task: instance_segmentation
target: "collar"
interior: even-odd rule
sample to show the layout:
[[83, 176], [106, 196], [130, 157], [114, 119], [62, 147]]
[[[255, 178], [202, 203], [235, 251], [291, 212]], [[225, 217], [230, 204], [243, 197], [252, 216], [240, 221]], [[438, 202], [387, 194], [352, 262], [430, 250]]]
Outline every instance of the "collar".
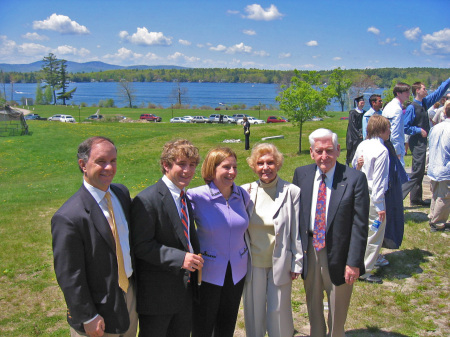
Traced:
[[[327, 186], [330, 185], [326, 182], [332, 182], [333, 180], [334, 175], [336, 167], [336, 163], [326, 174], [325, 172], [326, 177], [325, 181]], [[318, 166], [316, 166], [316, 174], [315, 179], [321, 179], [321, 175], [324, 174]]]
[[101, 201], [102, 201], [105, 195], [108, 191], [112, 194], [112, 193], [109, 186], [107, 191], [103, 191], [93, 186], [84, 180], [83, 181], [84, 186], [94, 198], [99, 205]]
[[416, 99], [415, 99], [412, 101], [422, 106], [422, 101], [420, 101]]
[[[210, 182], [208, 185], [212, 199], [217, 199], [215, 198], [223, 197], [220, 191], [217, 187], [213, 182]], [[235, 183], [233, 181], [232, 192], [229, 199], [230, 199], [235, 196], [238, 196], [239, 198], [239, 192]]]
[[165, 183], [169, 190], [172, 194], [180, 196], [180, 194], [182, 190], [178, 187], [165, 175], [162, 177], [162, 181]]

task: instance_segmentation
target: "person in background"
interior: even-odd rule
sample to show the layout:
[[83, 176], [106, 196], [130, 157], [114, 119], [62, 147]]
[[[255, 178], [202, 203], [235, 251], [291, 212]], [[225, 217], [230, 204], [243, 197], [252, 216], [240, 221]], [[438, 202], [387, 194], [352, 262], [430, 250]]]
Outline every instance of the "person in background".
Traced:
[[381, 95], [377, 94], [372, 94], [369, 99], [369, 103], [371, 107], [364, 115], [362, 121], [362, 127], [363, 139], [364, 141], [367, 137], [367, 125], [370, 117], [375, 114], [381, 115], [382, 114], [382, 110], [381, 109], [383, 105], [383, 102], [381, 98]]
[[436, 113], [441, 106], [445, 103], [446, 98], [444, 97], [442, 97], [439, 102], [434, 103], [434, 105], [428, 109], [428, 117], [429, 121], [430, 129], [434, 126], [433, 119], [436, 114]]
[[393, 91], [394, 97], [385, 107], [383, 110], [382, 116], [386, 117], [390, 121], [391, 125], [391, 133], [390, 140], [401, 163], [404, 168], [405, 145], [404, 122], [404, 116], [403, 111], [402, 104], [409, 99], [410, 95], [410, 91], [411, 87], [407, 84], [402, 82], [398, 82], [394, 87]]
[[91, 336], [114, 336], [135, 337], [137, 329], [136, 299], [133, 260], [133, 251], [129, 241], [128, 228], [130, 220], [129, 213], [131, 201], [129, 191], [124, 185], [112, 183], [117, 167], [117, 149], [110, 139], [103, 137], [91, 137], [80, 144], [78, 148], [78, 164], [83, 176], [83, 183], [79, 190], [56, 212], [51, 221], [55, 272], [57, 280], [63, 292], [67, 306], [67, 317], [72, 337]]
[[297, 168], [294, 174], [293, 183], [300, 187], [300, 235], [305, 256], [302, 274], [304, 281], [311, 336], [327, 336], [327, 327], [324, 316], [323, 294], [325, 290], [328, 300], [328, 328], [330, 337], [345, 337], [345, 324], [354, 282], [365, 273], [364, 258], [368, 235], [369, 195], [366, 176], [361, 172], [337, 162], [340, 151], [337, 135], [328, 129], [317, 129], [309, 135], [311, 157], [316, 163]]
[[433, 125], [434, 125], [438, 124], [446, 119], [444, 111], [445, 108], [445, 104], [449, 104], [447, 103], [450, 102], [450, 92], [448, 92], [441, 100], [442, 106], [437, 110], [435, 115], [433, 118]]
[[347, 151], [346, 164], [349, 166], [351, 162], [357, 147], [363, 140], [362, 127], [362, 121], [365, 110], [363, 110], [364, 104], [365, 106], [364, 96], [359, 96], [354, 99], [354, 104], [355, 108], [349, 111], [349, 116], [348, 125], [346, 137], [346, 143]]
[[197, 282], [190, 282], [197, 276], [196, 271], [202, 268], [203, 258], [197, 255], [200, 251], [191, 205], [185, 196], [185, 191], [194, 175], [200, 158], [197, 148], [189, 141], [185, 139], [176, 139], [165, 144], [160, 158], [160, 164], [163, 177], [153, 185], [148, 187], [137, 195], [132, 202], [131, 217], [131, 238], [136, 255], [137, 283], [138, 294], [137, 303], [137, 311], [139, 315], [139, 337], [189, 337], [191, 333], [193, 296], [197, 286]]
[[433, 93], [428, 95], [427, 89], [423, 83], [419, 82], [415, 82], [412, 87], [412, 91], [414, 96], [414, 100], [412, 104], [407, 107], [405, 114], [404, 133], [410, 135], [409, 144], [413, 158], [410, 176], [410, 180], [402, 185], [403, 199], [410, 193], [410, 204], [413, 206], [429, 206], [430, 202], [422, 200], [422, 183], [425, 172], [427, 145], [427, 138], [430, 128], [427, 110], [431, 106], [442, 97], [450, 85], [450, 77], [440, 85]]
[[247, 117], [245, 115], [243, 118], [243, 126], [245, 138], [245, 150], [249, 150], [250, 148], [249, 140], [250, 134], [250, 124]]
[[246, 337], [264, 337], [267, 331], [269, 337], [276, 337], [293, 336], [294, 330], [291, 302], [291, 296], [292, 280], [297, 279], [302, 270], [303, 256], [301, 241], [298, 234], [300, 188], [281, 179], [278, 175], [283, 163], [283, 155], [274, 144], [263, 143], [255, 146], [247, 160], [250, 167], [258, 176], [259, 180], [242, 186], [250, 195], [251, 201], [249, 210], [250, 218], [249, 230], [251, 259], [244, 289], [244, 312]]
[[214, 333], [214, 337], [233, 337], [246, 275], [249, 255], [248, 248], [244, 235], [248, 227], [249, 220], [247, 209], [249, 202], [249, 195], [245, 190], [234, 183], [237, 173], [237, 157], [234, 151], [227, 147], [218, 147], [209, 151], [202, 165], [201, 173], [206, 185], [190, 189], [187, 194], [193, 208], [193, 216], [196, 222], [201, 254], [204, 259], [202, 275], [203, 280], [199, 290], [199, 301], [194, 303], [192, 337], [211, 337]]
[[[383, 242], [386, 224], [386, 208], [384, 195], [388, 188], [389, 160], [388, 151], [383, 142], [388, 140], [390, 135], [390, 123], [386, 118], [379, 115], [373, 115], [369, 120], [367, 130], [367, 140], [363, 141], [358, 147], [352, 162], [352, 166], [361, 171], [366, 175], [368, 183], [370, 197], [369, 220], [369, 233], [364, 260], [366, 273], [358, 279], [371, 283], [382, 283], [382, 279], [376, 276], [371, 274], [377, 261]], [[379, 221], [378, 228], [372, 227]]]
[[430, 186], [432, 195], [429, 218], [430, 232], [443, 231], [450, 231], [449, 223], [450, 205], [450, 104], [446, 104], [445, 109], [445, 113], [446, 119], [432, 128], [430, 132], [429, 139], [430, 160], [427, 174], [430, 179]]

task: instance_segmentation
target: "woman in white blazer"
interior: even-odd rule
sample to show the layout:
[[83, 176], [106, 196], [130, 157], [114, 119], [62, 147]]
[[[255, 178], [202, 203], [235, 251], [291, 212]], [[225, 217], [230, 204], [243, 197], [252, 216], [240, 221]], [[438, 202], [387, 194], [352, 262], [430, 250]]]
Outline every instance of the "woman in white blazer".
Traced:
[[285, 337], [294, 335], [294, 330], [291, 303], [291, 294], [292, 280], [297, 279], [302, 270], [303, 258], [302, 247], [298, 232], [300, 188], [279, 178], [277, 173], [283, 162], [283, 155], [273, 144], [263, 143], [254, 147], [250, 156], [247, 160], [248, 164], [259, 177], [258, 181], [241, 186], [249, 193], [251, 201], [249, 209], [250, 220], [248, 229], [251, 257], [248, 268], [244, 290], [244, 312], [246, 333], [246, 337], [264, 337], [267, 330], [269, 337]]

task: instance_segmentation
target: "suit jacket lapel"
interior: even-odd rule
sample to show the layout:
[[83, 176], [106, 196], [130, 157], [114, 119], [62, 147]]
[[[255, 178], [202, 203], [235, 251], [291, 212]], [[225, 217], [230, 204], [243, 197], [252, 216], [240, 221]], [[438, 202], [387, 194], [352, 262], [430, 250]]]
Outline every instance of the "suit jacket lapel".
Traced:
[[337, 162], [336, 163], [336, 167], [333, 179], [332, 187], [329, 204], [329, 207], [327, 215], [327, 232], [333, 220], [339, 207], [340, 202], [345, 191], [347, 187], [346, 177], [344, 175], [345, 166]]
[[[186, 251], [189, 251], [186, 238], [183, 231], [183, 227], [178, 211], [171, 193], [165, 183], [159, 179], [158, 184], [159, 193], [161, 194], [162, 203], [170, 220], [170, 222], [176, 234], [182, 243]], [[191, 220], [191, 214], [189, 214]]]
[[115, 242], [110, 226], [99, 205], [89, 192], [83, 185], [81, 189], [81, 194], [83, 202], [85, 206], [85, 210], [89, 215], [92, 221], [93, 225], [97, 230], [103, 239], [107, 242], [110, 247], [114, 252], [116, 251]]

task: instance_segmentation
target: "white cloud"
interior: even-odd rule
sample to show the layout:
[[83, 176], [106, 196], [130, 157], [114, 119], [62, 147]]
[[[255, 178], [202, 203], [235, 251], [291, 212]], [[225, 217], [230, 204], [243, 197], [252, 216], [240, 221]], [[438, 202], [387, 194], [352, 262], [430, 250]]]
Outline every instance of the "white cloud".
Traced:
[[194, 62], [198, 62], [200, 59], [201, 58], [193, 57], [189, 57], [185, 55], [184, 54], [179, 52], [175, 52], [174, 54], [167, 56], [168, 61], [169, 60], [173, 60], [175, 61], [179, 59], [183, 59], [185, 61], [190, 63]]
[[89, 50], [85, 48], [81, 48], [79, 49], [72, 46], [66, 45], [62, 45], [64, 46], [58, 46], [55, 51], [55, 54], [58, 55], [72, 55], [84, 57], [88, 56], [90, 53], [90, 51]]
[[37, 55], [41, 55], [50, 52], [51, 48], [44, 46], [40, 44], [32, 43], [25, 43], [17, 46], [19, 54], [23, 54], [28, 56]]
[[419, 27], [415, 27], [405, 31], [404, 34], [405, 38], [409, 40], [417, 40], [419, 36], [421, 33], [421, 31]]
[[234, 15], [239, 14], [239, 11], [235, 10], [227, 10], [227, 13], [230, 14]]
[[431, 55], [435, 54], [436, 55], [446, 55], [450, 54], [450, 28], [446, 28], [432, 34], [428, 34], [422, 37], [422, 41], [421, 50], [426, 54]]
[[380, 31], [380, 30], [373, 26], [369, 27], [367, 30], [367, 32], [372, 33], [376, 35], [379, 35]]
[[227, 48], [226, 52], [227, 54], [244, 53], [251, 53], [252, 51], [252, 47], [244, 45], [245, 44], [241, 42], [241, 43], [235, 45], [228, 48]]
[[342, 60], [342, 58], [340, 57], [334, 57], [333, 60], [336, 61]]
[[256, 35], [256, 32], [253, 30], [243, 30], [243, 33], [247, 35], [254, 36], [252, 35]]
[[191, 42], [186, 40], [181, 39], [180, 38], [178, 42], [183, 45], [187, 46], [191, 45]]
[[197, 46], [199, 48], [203, 48], [206, 47], [202, 44], [198, 43]]
[[71, 20], [68, 16], [62, 15], [58, 15], [55, 13], [49, 17], [45, 20], [41, 21], [33, 21], [33, 29], [47, 30], [51, 30], [56, 31], [63, 34], [88, 34], [90, 33], [87, 27], [79, 24], [75, 21]]
[[255, 51], [254, 54], [255, 55], [263, 57], [267, 57], [271, 55], [267, 52], [263, 50], [259, 51]]
[[23, 35], [22, 34], [22, 39], [23, 38], [34, 41], [39, 41], [48, 40], [49, 38], [47, 36], [38, 34], [38, 33], [35, 32], [31, 33], [29, 32]]
[[144, 56], [142, 54], [136, 53], [126, 48], [122, 47], [123, 48], [118, 49], [117, 53], [113, 54], [106, 54], [103, 58], [107, 59], [116, 60], [133, 60], [140, 59]]
[[279, 53], [278, 56], [278, 58], [282, 59], [286, 58], [290, 58], [291, 57], [291, 53]]
[[312, 40], [308, 42], [307, 41], [306, 45], [311, 47], [316, 46], [318, 46], [318, 42], [314, 40]]
[[315, 67], [315, 65], [313, 64], [303, 64], [302, 66], [301, 64], [299, 68], [307, 69], [311, 69]]
[[319, 55], [315, 55], [311, 57], [314, 59], [316, 59], [321, 57], [320, 53]]
[[226, 46], [219, 44], [220, 45], [215, 46], [217, 47], [211, 46], [209, 49], [213, 51], [225, 51], [227, 49]]
[[7, 36], [3, 35], [0, 35], [0, 56], [7, 56], [12, 55], [15, 53], [16, 49], [17, 46], [15, 41], [11, 40], [8, 39]]
[[396, 43], [396, 38], [387, 38], [383, 41], [380, 41], [379, 44], [383, 45], [387, 45], [389, 44], [393, 46], [398, 46], [398, 43]]
[[246, 18], [254, 20], [260, 20], [269, 21], [279, 19], [283, 16], [278, 10], [276, 6], [272, 4], [269, 8], [264, 9], [258, 4], [251, 4], [253, 5], [248, 5], [245, 9], [245, 10], [248, 14]]
[[119, 34], [120, 37], [129, 41], [134, 44], [141, 45], [165, 45], [167, 46], [172, 44], [172, 38], [163, 36], [165, 35], [161, 32], [149, 32], [146, 27], [141, 27], [143, 28], [138, 27], [136, 32], [130, 36], [127, 31], [121, 31]]

